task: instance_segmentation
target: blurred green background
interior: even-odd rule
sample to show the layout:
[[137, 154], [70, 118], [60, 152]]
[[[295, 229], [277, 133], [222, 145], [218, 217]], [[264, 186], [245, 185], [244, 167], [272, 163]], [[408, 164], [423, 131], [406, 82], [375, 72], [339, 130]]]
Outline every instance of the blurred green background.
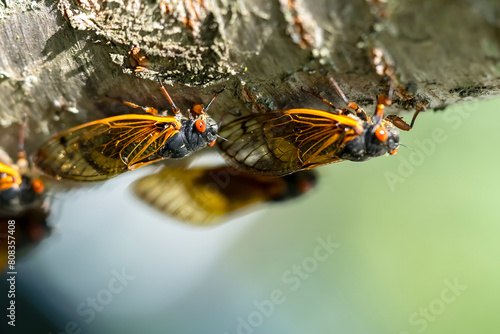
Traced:
[[[438, 112], [428, 111], [419, 116], [414, 129], [401, 135], [402, 146], [397, 155], [378, 158], [362, 163], [345, 162], [320, 168], [320, 180], [316, 189], [302, 198], [270, 207], [214, 228], [198, 228], [168, 219], [137, 200], [127, 186], [137, 178], [152, 172], [153, 168], [145, 168], [102, 184], [56, 196], [53, 219], [54, 233], [19, 264], [18, 285], [22, 302], [31, 305], [18, 318], [18, 332], [60, 333], [71, 321], [84, 333], [193, 333], [197, 334], [228, 333], [371, 333], [440, 333], [499, 333], [498, 304], [500, 297], [500, 189], [498, 145], [500, 141], [500, 99], [461, 104]], [[123, 270], [132, 277], [120, 292], [109, 294], [109, 281]], [[89, 314], [81, 315], [91, 297], [106, 302], [89, 322]], [[320, 245], [329, 241], [336, 244], [331, 253]]]

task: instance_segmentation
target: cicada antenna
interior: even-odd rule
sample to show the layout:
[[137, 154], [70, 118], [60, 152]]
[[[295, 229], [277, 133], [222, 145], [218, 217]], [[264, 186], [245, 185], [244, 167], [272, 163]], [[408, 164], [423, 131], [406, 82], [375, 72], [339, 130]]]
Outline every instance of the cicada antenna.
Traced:
[[399, 146], [405, 147], [407, 149], [411, 150], [412, 152], [416, 152], [414, 149], [404, 144], [400, 143], [399, 142]]
[[225, 141], [227, 141], [229, 140], [217, 134], [217, 136], [216, 134], [217, 138], [219, 138]]

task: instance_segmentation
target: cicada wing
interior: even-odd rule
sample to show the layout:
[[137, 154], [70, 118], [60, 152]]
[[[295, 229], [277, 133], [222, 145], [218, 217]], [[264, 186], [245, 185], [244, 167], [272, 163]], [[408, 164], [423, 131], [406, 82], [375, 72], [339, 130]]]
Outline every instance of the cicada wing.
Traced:
[[6, 190], [12, 187], [17, 186], [19, 185], [21, 181], [21, 177], [16, 169], [0, 162], [0, 191]]
[[316, 185], [316, 174], [311, 171], [305, 171], [283, 177], [271, 177], [247, 173], [228, 166], [214, 168], [201, 168], [184, 170], [166, 167], [159, 173], [147, 176], [136, 181], [134, 188], [136, 195], [153, 207], [168, 215], [188, 224], [208, 226], [222, 223], [235, 214], [249, 209], [258, 203], [285, 201], [305, 194]]
[[349, 117], [311, 109], [293, 109], [282, 111], [277, 111], [243, 117], [222, 125], [219, 134], [226, 139], [218, 143], [223, 154], [232, 165], [256, 173], [267, 175], [284, 175], [326, 164], [341, 161], [335, 154], [343, 144], [359, 135], [362, 129], [358, 122]]
[[215, 225], [225, 221], [228, 217], [241, 209], [249, 207], [254, 204], [285, 199], [291, 197], [287, 188], [288, 184], [281, 178], [268, 177], [251, 174], [227, 166], [223, 167], [203, 169], [190, 169], [186, 170], [180, 169], [164, 168], [161, 172], [144, 177], [137, 181], [134, 188], [136, 195], [153, 207], [168, 215], [186, 223], [196, 225]]
[[197, 225], [213, 225], [220, 221], [219, 218], [227, 212], [227, 208], [230, 204], [227, 199], [212, 191], [208, 186], [204, 187], [196, 184], [195, 180], [203, 174], [203, 171], [197, 170], [185, 170], [173, 168], [165, 168], [158, 173], [143, 177], [135, 182], [134, 189], [136, 195], [151, 206], [166, 214], [184, 222]]
[[180, 123], [172, 117], [162, 117], [143, 115], [124, 115], [104, 119], [82, 125], [59, 134], [54, 137], [40, 147], [34, 159], [36, 166], [44, 173], [57, 178], [69, 179], [81, 181], [98, 181], [108, 179], [140, 166], [163, 159], [157, 152], [178, 130]]

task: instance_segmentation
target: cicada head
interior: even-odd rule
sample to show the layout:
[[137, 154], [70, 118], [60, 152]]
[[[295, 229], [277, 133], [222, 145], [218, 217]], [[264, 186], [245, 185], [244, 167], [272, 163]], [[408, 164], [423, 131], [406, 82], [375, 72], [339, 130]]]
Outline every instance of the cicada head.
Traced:
[[184, 120], [183, 125], [180, 131], [183, 133], [184, 141], [185, 144], [192, 152], [197, 151], [207, 146], [213, 146], [217, 138], [218, 128], [218, 124], [210, 117], [205, 114], [203, 114], [194, 119], [187, 120], [189, 119]]
[[[305, 194], [311, 190], [316, 186], [318, 177], [316, 172], [312, 170], [299, 171], [299, 172], [283, 176], [282, 178], [286, 186], [285, 187], [282, 193], [273, 199], [273, 201], [279, 202], [295, 198]], [[271, 178], [276, 180], [279, 178]]]
[[369, 122], [365, 122], [364, 130], [362, 134], [348, 142], [343, 146], [338, 155], [341, 159], [353, 161], [364, 161], [374, 157], [380, 156], [388, 153], [392, 155], [396, 153], [399, 146], [399, 131], [389, 120], [383, 120], [373, 123]]

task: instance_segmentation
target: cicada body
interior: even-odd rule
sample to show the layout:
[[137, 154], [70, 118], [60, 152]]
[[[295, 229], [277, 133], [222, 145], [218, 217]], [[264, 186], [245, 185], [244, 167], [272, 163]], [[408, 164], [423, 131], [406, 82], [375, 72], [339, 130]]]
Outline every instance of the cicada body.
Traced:
[[35, 165], [44, 173], [56, 178], [69, 179], [79, 181], [98, 181], [108, 179], [130, 170], [167, 158], [182, 158], [215, 142], [217, 133], [217, 124], [213, 119], [203, 114], [194, 119], [182, 118], [174, 116], [126, 115], [112, 117], [85, 124], [58, 134], [40, 147], [34, 158]]
[[[162, 86], [163, 91], [173, 106], [175, 116], [139, 115], [132, 114], [111, 117], [81, 125], [58, 134], [42, 145], [37, 152], [34, 159], [37, 168], [47, 175], [60, 179], [67, 179], [79, 181], [99, 181], [108, 179], [130, 170], [168, 158], [182, 158], [205, 147], [215, 145], [218, 129], [218, 125], [206, 112], [217, 95], [216, 94], [206, 109], [199, 105], [195, 106], [188, 117], [182, 116], [166, 91]], [[151, 113], [157, 113], [156, 109], [149, 107], [141, 108]], [[125, 103], [134, 107], [140, 107], [129, 102]]]
[[[0, 171], [0, 183], [2, 189], [0, 191], [0, 211], [4, 214], [16, 213], [29, 207], [36, 206], [38, 203], [43, 201], [43, 185], [41, 181], [37, 179], [32, 179], [32, 177], [27, 175], [16, 175], [14, 176]], [[16, 176], [16, 182], [11, 182], [9, 179]], [[6, 166], [0, 163], [0, 170], [1, 170]], [[16, 183], [18, 179], [20, 182]]]
[[[334, 108], [333, 112], [310, 109], [293, 109], [254, 114], [234, 119], [223, 124], [219, 131], [220, 136], [228, 140], [219, 141], [219, 147], [228, 162], [236, 168], [259, 174], [278, 176], [287, 174], [345, 160], [356, 161], [363, 161], [389, 153], [395, 154], [399, 146], [399, 128], [409, 130], [410, 126], [396, 115], [383, 120], [383, 107], [391, 102], [383, 94], [378, 100], [377, 108], [374, 116], [370, 117], [353, 102], [345, 101], [349, 108], [336, 108], [326, 100], [321, 99]], [[345, 97], [336, 83], [332, 80], [340, 96]]]
[[165, 167], [161, 172], [144, 177], [135, 182], [134, 189], [135, 193], [148, 204], [166, 214], [187, 223], [197, 225], [213, 225], [224, 221], [236, 213], [260, 203], [284, 201], [307, 193], [316, 183], [316, 175], [311, 170], [282, 177], [269, 177], [251, 174], [226, 166], [215, 168], [177, 169]]
[[20, 214], [29, 208], [38, 207], [41, 205], [45, 197], [44, 186], [41, 180], [33, 176], [31, 169], [25, 157], [24, 151], [20, 150], [18, 162], [14, 163], [5, 151], [0, 148], [0, 216], [11, 217]]
[[376, 124], [369, 120], [364, 121], [354, 115], [337, 115], [325, 111], [306, 109], [291, 109], [247, 116], [240, 118], [221, 127], [220, 135], [228, 140], [219, 142], [220, 149], [228, 161], [235, 167], [257, 173], [269, 175], [284, 175], [311, 168], [344, 160], [362, 161], [388, 153], [395, 152], [399, 145], [399, 131], [386, 119]]
[[35, 177], [24, 152], [24, 124], [22, 124], [20, 133], [19, 152], [18, 160], [14, 163], [7, 153], [0, 148], [0, 270], [6, 267], [13, 254], [17, 257], [39, 242], [48, 234], [49, 228], [47, 224], [47, 218], [49, 214], [48, 203], [45, 198], [44, 185], [41, 180]]

